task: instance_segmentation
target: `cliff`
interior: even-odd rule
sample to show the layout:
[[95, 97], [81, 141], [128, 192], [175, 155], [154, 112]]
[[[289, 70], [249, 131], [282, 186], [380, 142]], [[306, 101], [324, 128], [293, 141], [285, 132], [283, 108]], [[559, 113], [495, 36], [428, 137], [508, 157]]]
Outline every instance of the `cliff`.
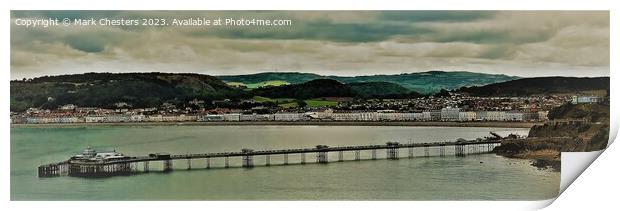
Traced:
[[531, 164], [539, 168], [546, 168], [550, 167], [559, 171], [560, 167], [561, 152], [576, 152], [601, 150], [606, 147], [609, 137], [609, 104], [566, 104], [550, 111], [550, 121], [543, 125], [536, 125], [532, 127], [526, 140], [504, 140], [501, 145], [494, 149], [495, 154], [513, 158], [530, 159], [535, 161]]

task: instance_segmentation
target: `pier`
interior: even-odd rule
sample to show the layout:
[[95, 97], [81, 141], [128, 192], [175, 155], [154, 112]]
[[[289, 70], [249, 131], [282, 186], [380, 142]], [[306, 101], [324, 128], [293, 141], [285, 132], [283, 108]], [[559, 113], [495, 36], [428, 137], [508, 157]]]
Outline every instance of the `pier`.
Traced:
[[[271, 166], [274, 158], [281, 158], [281, 165], [289, 165], [289, 156], [299, 156], [299, 161], [295, 164], [308, 164], [306, 154], [315, 154], [315, 164], [327, 164], [331, 162], [342, 162], [346, 160], [345, 154], [353, 155], [348, 161], [374, 160], [378, 159], [377, 151], [385, 151], [385, 159], [392, 160], [402, 159], [400, 150], [407, 149], [406, 158], [412, 159], [416, 157], [413, 149], [422, 148], [424, 153], [422, 157], [437, 156], [444, 157], [448, 152], [455, 156], [460, 157], [472, 154], [490, 153], [495, 146], [501, 145], [502, 138], [494, 138], [490, 139], [466, 140], [461, 139], [451, 142], [415, 143], [401, 143], [392, 141], [379, 145], [337, 146], [318, 145], [312, 148], [305, 148], [270, 150], [255, 150], [245, 148], [236, 152], [221, 152], [190, 154], [151, 153], [145, 156], [128, 156], [115, 152], [106, 152], [98, 153], [88, 147], [82, 154], [71, 157], [68, 161], [65, 161], [38, 166], [38, 177], [70, 176], [79, 177], [104, 177], [144, 173], [156, 171], [150, 164], [161, 163], [161, 172], [170, 172], [174, 170], [173, 166], [174, 160], [186, 160], [186, 170], [196, 169], [196, 164], [192, 165], [192, 160], [204, 160], [206, 165], [201, 168], [210, 169], [215, 159], [224, 160], [224, 168], [231, 168], [230, 159], [239, 159], [241, 163], [240, 168], [252, 168], [256, 165]], [[369, 150], [370, 156], [363, 159], [361, 153]], [[256, 161], [255, 157], [265, 157]], [[329, 157], [332, 152], [334, 157]]]

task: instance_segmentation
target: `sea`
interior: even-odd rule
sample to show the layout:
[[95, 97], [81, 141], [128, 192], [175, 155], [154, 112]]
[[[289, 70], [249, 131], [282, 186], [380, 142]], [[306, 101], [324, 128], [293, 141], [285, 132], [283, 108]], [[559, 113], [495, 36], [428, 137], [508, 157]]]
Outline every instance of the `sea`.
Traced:
[[164, 167], [161, 162], [149, 162], [151, 172], [132, 175], [103, 178], [82, 178], [65, 176], [41, 179], [37, 175], [37, 165], [66, 160], [89, 146], [99, 151], [116, 151], [132, 156], [137, 156], [160, 152], [176, 154], [239, 151], [245, 148], [257, 150], [299, 148], [310, 148], [317, 145], [342, 146], [381, 144], [390, 141], [414, 143], [454, 141], [461, 137], [468, 140], [489, 136], [493, 132], [503, 135], [514, 134], [527, 135], [529, 128], [371, 126], [269, 126], [265, 125], [221, 126], [179, 125], [143, 126], [120, 126], [24, 127], [11, 127], [10, 132], [10, 200], [85, 200], [89, 201], [108, 200], [317, 200], [541, 200], [555, 197], [559, 190], [560, 173], [533, 167], [530, 160], [507, 158], [493, 154], [476, 154], [456, 158], [453, 148], [446, 147], [446, 156], [439, 156], [439, 148], [430, 148], [429, 157], [425, 156], [423, 149], [414, 149], [414, 157], [409, 159], [407, 149], [401, 149], [399, 153], [401, 158], [397, 160], [387, 160], [385, 151], [377, 150], [377, 160], [371, 160], [371, 152], [365, 150], [361, 154], [362, 161], [355, 161], [353, 152], [345, 152], [345, 162], [337, 162], [337, 154], [329, 154], [329, 164], [316, 164], [316, 155], [306, 153], [307, 164], [300, 164], [301, 155], [289, 155], [289, 165], [284, 165], [282, 156], [270, 156], [271, 166], [264, 166], [267, 158], [263, 156], [254, 156], [254, 168], [241, 168], [241, 158], [230, 157], [231, 168], [224, 168], [224, 159], [211, 159], [209, 170], [204, 159], [191, 160], [191, 170], [187, 170], [188, 160], [174, 160], [174, 171], [167, 173], [159, 171]]

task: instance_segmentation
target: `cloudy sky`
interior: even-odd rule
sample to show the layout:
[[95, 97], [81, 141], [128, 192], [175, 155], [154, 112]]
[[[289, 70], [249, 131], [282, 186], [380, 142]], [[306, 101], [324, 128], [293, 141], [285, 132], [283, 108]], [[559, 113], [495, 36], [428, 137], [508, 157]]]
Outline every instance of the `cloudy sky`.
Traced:
[[[206, 11], [13, 11], [11, 30], [11, 79], [17, 79], [51, 75], [91, 72], [193, 72], [214, 75], [230, 75], [271, 71], [288, 72], [309, 72], [328, 75], [362, 75], [419, 72], [433, 70], [496, 73], [520, 76], [609, 76], [609, 13], [605, 11], [357, 11], [262, 11], [258, 12], [230, 11], [226, 12]], [[14, 23], [18, 18], [91, 18], [128, 19], [148, 17], [153, 18], [202, 18], [291, 19], [292, 26], [181, 27], [69, 26], [27, 28]]]

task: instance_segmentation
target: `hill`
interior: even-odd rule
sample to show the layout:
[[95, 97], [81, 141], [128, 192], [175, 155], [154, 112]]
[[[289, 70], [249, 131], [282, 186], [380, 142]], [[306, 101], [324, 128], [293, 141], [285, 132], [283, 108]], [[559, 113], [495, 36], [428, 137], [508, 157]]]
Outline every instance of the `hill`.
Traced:
[[307, 99], [322, 97], [351, 97], [355, 96], [355, 92], [348, 86], [337, 81], [328, 79], [317, 79], [305, 83], [272, 87], [264, 87], [252, 90], [252, 93], [256, 96], [260, 96], [272, 98], [284, 98]]
[[170, 102], [182, 104], [195, 98], [206, 99], [238, 98], [247, 95], [240, 90], [232, 88], [213, 76], [197, 74], [146, 73], [88, 73], [83, 74], [40, 77], [24, 81], [10, 81], [11, 111], [20, 111], [30, 107], [56, 108], [60, 105], [73, 104], [83, 107], [109, 107], [118, 102], [124, 102], [135, 107], [150, 107], [157, 106], [165, 102]]
[[410, 90], [425, 94], [436, 93], [442, 89], [451, 90], [466, 86], [477, 86], [512, 80], [517, 79], [518, 77], [502, 75], [467, 72], [455, 72], [433, 71], [428, 72], [412, 73], [393, 75], [377, 75], [367, 76], [345, 77], [329, 77], [335, 80], [345, 83], [374, 82], [388, 82], [400, 85]]
[[305, 83], [288, 85], [273, 87], [266, 87], [255, 89], [251, 91], [255, 96], [260, 96], [274, 98], [283, 98], [306, 99], [325, 97], [348, 97], [371, 98], [393, 98], [416, 97], [422, 96], [421, 94], [407, 89], [399, 85], [386, 82], [368, 82], [344, 84], [332, 79], [317, 79]]
[[245, 84], [256, 84], [261, 83], [267, 81], [285, 81], [292, 84], [299, 84], [318, 79], [326, 77], [316, 74], [309, 73], [287, 72], [266, 72], [262, 73], [242, 75], [215, 76], [218, 78], [226, 82], [237, 82]]
[[413, 91], [426, 94], [435, 93], [442, 89], [450, 90], [459, 88], [465, 86], [478, 86], [518, 79], [518, 77], [498, 74], [490, 74], [467, 72], [463, 71], [457, 72], [431, 71], [427, 72], [411, 73], [387, 75], [351, 76], [325, 76], [308, 73], [285, 72], [285, 73], [270, 72], [246, 75], [216, 76], [220, 79], [227, 82], [237, 82], [247, 84], [251, 84], [274, 80], [285, 81], [292, 84], [298, 84], [317, 79], [330, 79], [349, 84], [353, 83], [376, 82], [387, 82], [396, 84]]
[[358, 97], [365, 98], [370, 98], [379, 97], [386, 98], [384, 97], [391, 98], [416, 97], [423, 96], [415, 91], [412, 91], [397, 84], [386, 82], [361, 82], [359, 83], [354, 83], [346, 84], [355, 92]]
[[265, 81], [257, 83], [250, 84], [246, 84], [239, 82], [227, 82], [226, 84], [230, 86], [236, 87], [253, 89], [262, 87], [273, 86], [278, 86], [287, 85], [291, 84], [285, 81], [277, 80], [274, 81]]
[[580, 92], [598, 90], [610, 90], [610, 84], [609, 77], [582, 78], [572, 77], [538, 77], [536, 78], [526, 78], [480, 86], [465, 87], [455, 90], [458, 92], [468, 94], [472, 96], [524, 96], [546, 94], [577, 93]]

